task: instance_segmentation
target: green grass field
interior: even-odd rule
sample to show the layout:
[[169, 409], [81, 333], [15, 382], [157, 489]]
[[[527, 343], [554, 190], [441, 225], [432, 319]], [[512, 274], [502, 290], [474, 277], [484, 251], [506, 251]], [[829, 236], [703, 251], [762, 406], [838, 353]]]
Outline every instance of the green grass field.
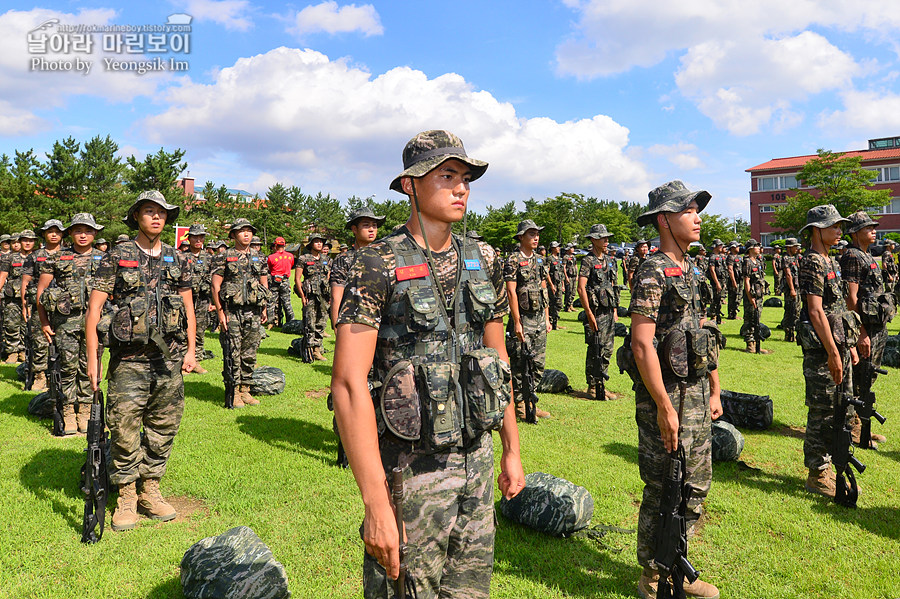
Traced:
[[[210, 374], [187, 376], [185, 415], [161, 489], [182, 512], [176, 521], [162, 525], [144, 519], [135, 530], [123, 533], [107, 530], [101, 543], [88, 547], [79, 543], [83, 502], [77, 473], [84, 460], [85, 437], [53, 438], [49, 423], [26, 415], [30, 393], [22, 392], [12, 366], [0, 365], [0, 598], [181, 598], [179, 562], [194, 542], [242, 524], [252, 527], [285, 566], [294, 597], [360, 597], [362, 544], [357, 533], [363, 510], [351, 472], [334, 467], [336, 444], [324, 398], [330, 378], [330, 361], [306, 366], [285, 353], [291, 337], [274, 332], [260, 347], [259, 363], [283, 368], [289, 381], [284, 395], [265, 398], [260, 406], [231, 411], [222, 410], [221, 359], [203, 362]], [[800, 349], [776, 330], [766, 346], [775, 352], [767, 356], [746, 355], [738, 335], [740, 321], [723, 323], [729, 346], [722, 352], [720, 369], [723, 388], [772, 395], [776, 424], [767, 432], [744, 432], [746, 443], [741, 459], [755, 469], [717, 463], [701, 531], [690, 547], [691, 560], [727, 597], [758, 598], [834, 597], [868, 599], [898, 597], [896, 578], [900, 556], [900, 406], [896, 370], [876, 383], [880, 411], [890, 419], [884, 427], [874, 426], [890, 438], [878, 452], [858, 452], [868, 469], [857, 477], [862, 488], [858, 510], [842, 508], [803, 491], [802, 434], [806, 416]], [[613, 367], [608, 388], [626, 394], [622, 401], [594, 402], [563, 395], [543, 395], [540, 402], [554, 417], [537, 425], [520, 425], [525, 472], [546, 471], [587, 487], [595, 500], [594, 523], [634, 528], [642, 489], [637, 466], [637, 438], [632, 395], [628, 378]], [[531, 532], [498, 516], [492, 597], [636, 597], [635, 535], [612, 533], [598, 543], [584, 538], [558, 539]], [[550, 334], [546, 366], [567, 372], [575, 389], [584, 389], [584, 346], [582, 330], [575, 312], [564, 314], [563, 329]], [[781, 308], [764, 308], [762, 320], [774, 328], [781, 317]], [[217, 339], [213, 334], [207, 344], [220, 357]]]

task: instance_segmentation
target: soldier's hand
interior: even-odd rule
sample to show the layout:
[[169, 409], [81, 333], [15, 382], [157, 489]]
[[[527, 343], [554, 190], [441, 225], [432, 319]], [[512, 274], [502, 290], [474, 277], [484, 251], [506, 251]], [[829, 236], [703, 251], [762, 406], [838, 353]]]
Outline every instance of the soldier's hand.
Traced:
[[715, 392], [710, 394], [710, 400], [711, 420], [717, 420], [723, 413], [723, 409], [719, 392]]
[[835, 351], [828, 354], [827, 363], [830, 372], [833, 380], [836, 385], [841, 384], [843, 376], [843, 366], [840, 354], [836, 349]]
[[87, 357], [87, 374], [91, 384], [92, 391], [97, 391], [99, 387], [100, 371], [99, 373], [100, 365], [100, 361], [97, 357]]
[[589, 314], [588, 317], [588, 323], [590, 327], [593, 332], [597, 332], [598, 330], [598, 324], [597, 324], [595, 316], [593, 314]]
[[859, 353], [858, 352], [856, 348], [851, 348], [850, 351], [851, 365], [855, 366], [859, 363], [860, 359]]
[[871, 353], [871, 340], [869, 334], [865, 333], [860, 335], [860, 337], [857, 346], [858, 357], [863, 358], [868, 358]]
[[377, 560], [380, 565], [385, 568], [387, 576], [394, 581], [399, 577], [399, 537], [393, 507], [388, 503], [386, 507], [376, 508], [366, 508], [363, 526], [363, 538], [366, 552]]
[[516, 322], [514, 329], [517, 339], [524, 344], [525, 340], [524, 331], [521, 322]]
[[220, 326], [222, 330], [223, 331], [227, 332], [228, 328], [227, 324], [227, 320], [225, 316], [224, 311], [220, 311], [219, 313], [218, 311], [218, 319]]
[[52, 336], [55, 336], [55, 333], [49, 325], [40, 327], [43, 333], [49, 344], [53, 342]]
[[525, 486], [525, 474], [519, 456], [503, 453], [501, 460], [501, 472], [498, 478], [498, 485], [501, 492], [507, 500], [511, 499], [517, 495]]
[[182, 372], [186, 373], [190, 373], [195, 369], [197, 364], [196, 359], [195, 352], [189, 351], [185, 357], [182, 366]]
[[266, 308], [263, 308], [261, 316], [261, 323], [265, 325], [268, 321], [267, 311]]
[[677, 449], [679, 424], [678, 415], [676, 411], [670, 406], [667, 411], [658, 410], [657, 419], [661, 435], [661, 439], [667, 451], [671, 453]]

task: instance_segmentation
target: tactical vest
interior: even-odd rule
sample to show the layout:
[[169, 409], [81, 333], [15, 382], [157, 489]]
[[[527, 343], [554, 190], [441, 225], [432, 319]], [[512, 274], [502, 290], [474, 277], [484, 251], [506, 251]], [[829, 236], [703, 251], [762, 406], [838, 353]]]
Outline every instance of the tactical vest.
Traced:
[[22, 278], [26, 256], [16, 251], [9, 256], [9, 269], [8, 276], [3, 289], [4, 298], [8, 300], [14, 300], [20, 297]]
[[759, 259], [754, 259], [752, 260], [748, 258], [746, 263], [748, 267], [748, 275], [750, 290], [750, 295], [754, 298], [758, 299], [763, 297], [764, 293], [764, 263]]
[[324, 254], [320, 255], [319, 259], [313, 259], [312, 254], [305, 254], [300, 257], [300, 266], [303, 272], [304, 279], [302, 283], [304, 295], [319, 295], [324, 297], [328, 295], [329, 290], [327, 282], [327, 259]]
[[565, 264], [561, 257], [554, 257], [552, 256], [548, 258], [549, 266], [549, 274], [555, 285], [558, 285], [566, 275], [565, 270]]
[[454, 326], [445, 319], [439, 303], [447, 301], [437, 293], [437, 286], [423, 251], [405, 231], [385, 238], [396, 259], [393, 284], [381, 321], [373, 364], [375, 385], [374, 395], [380, 435], [388, 431], [396, 438], [417, 443], [425, 450], [439, 451], [468, 446], [486, 431], [499, 428], [509, 397], [510, 370], [494, 349], [482, 347], [484, 325], [493, 318], [497, 296], [477, 243], [453, 234], [452, 242], [460, 259], [457, 312], [452, 305], [447, 310]]
[[53, 265], [53, 286], [46, 288], [40, 298], [41, 303], [47, 312], [51, 314], [55, 312], [63, 316], [80, 313], [86, 311], [93, 286], [93, 277], [99, 267], [104, 253], [94, 249], [88, 251], [89, 259], [85, 268], [76, 267], [76, 253], [70, 249], [65, 249], [58, 254]]
[[783, 271], [782, 286], [784, 291], [789, 291], [789, 287], [786, 274], [789, 272], [792, 280], [795, 291], [799, 291], [799, 260], [797, 255], [787, 255], [783, 257], [782, 265], [783, 264], [782, 273]]
[[[29, 306], [35, 306], [37, 302], [37, 286], [40, 275], [40, 269], [47, 260], [60, 255], [62, 249], [58, 248], [53, 254], [44, 248], [41, 248], [34, 251], [29, 257], [31, 262], [27, 258], [25, 262], [27, 267], [23, 274], [29, 274], [32, 278], [26, 290], [26, 300]], [[55, 279], [50, 286], [56, 286]], [[27, 272], [29, 267], [32, 272]]]
[[870, 254], [855, 247], [850, 247], [847, 251], [850, 255], [861, 259], [865, 264], [863, 277], [858, 286], [857, 297], [857, 311], [865, 325], [884, 325], [891, 320], [895, 314], [895, 309], [893, 295], [886, 292], [881, 270], [874, 258]]
[[566, 275], [568, 277], [575, 277], [577, 274], [577, 267], [576, 257], [573, 255], [566, 254], [563, 258]]
[[149, 289], [147, 280], [140, 266], [142, 251], [133, 240], [118, 245], [110, 253], [110, 258], [115, 261], [117, 268], [112, 300], [114, 307], [110, 332], [114, 345], [137, 345], [154, 343], [167, 358], [171, 357], [165, 338], [173, 338], [178, 341], [186, 340], [186, 310], [183, 299], [177, 292], [178, 283], [182, 276], [182, 266], [173, 247], [163, 243], [157, 266], [159, 270], [158, 281], [154, 289]]
[[592, 264], [586, 282], [586, 291], [591, 304], [592, 311], [597, 308], [608, 310], [614, 308], [617, 304], [615, 293], [616, 268], [614, 264], [607, 256], [596, 261], [591, 260]]
[[517, 262], [516, 275], [516, 293], [520, 312], [533, 313], [543, 310], [543, 296], [541, 286], [541, 282], [543, 266], [541, 258], [535, 253], [529, 259], [525, 257], [518, 251], [516, 257]]
[[212, 257], [203, 252], [196, 256], [189, 251], [185, 256], [192, 269], [192, 291], [195, 302], [202, 299], [208, 299], [211, 291], [211, 263]]
[[260, 283], [260, 278], [267, 273], [267, 268], [259, 253], [254, 251], [240, 252], [230, 247], [224, 254], [223, 280], [220, 292], [221, 299], [227, 307], [258, 307], [264, 305], [267, 301], [267, 295], [265, 287]]

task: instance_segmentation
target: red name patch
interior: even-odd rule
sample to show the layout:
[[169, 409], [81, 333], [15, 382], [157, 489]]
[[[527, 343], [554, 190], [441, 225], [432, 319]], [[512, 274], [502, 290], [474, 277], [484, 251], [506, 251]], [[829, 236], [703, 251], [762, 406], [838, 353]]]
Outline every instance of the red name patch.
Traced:
[[429, 275], [428, 265], [424, 263], [422, 264], [396, 268], [396, 278], [398, 282], [412, 279], [423, 278]]
[[827, 274], [827, 279], [834, 279], [836, 275], [835, 272], [832, 271]]
[[234, 262], [239, 260], [239, 257], [235, 256], [231, 256], [233, 257], [226, 257], [226, 261], [229, 262]]
[[528, 266], [529, 264], [530, 263], [526, 260], [527, 261], [520, 261], [519, 264], [521, 266]]
[[752, 270], [753, 272], [757, 272], [758, 268], [757, 267], [753, 267]]
[[594, 269], [602, 269], [603, 267], [603, 265], [599, 264], [595, 264], [594, 267]]
[[877, 268], [877, 264], [873, 262], [870, 266], [870, 269], [874, 269], [873, 270]]
[[118, 263], [119, 267], [138, 267], [139, 265], [138, 261], [134, 260], [124, 260], [120, 259]]
[[45, 257], [41, 256], [43, 257], [37, 257], [35, 261], [42, 262], [47, 260], [47, 257]]
[[316, 262], [314, 261], [309, 261], [305, 263], [307, 264], [305, 265], [311, 266], [316, 264]]
[[14, 267], [19, 267], [23, 266], [23, 263], [21, 262], [17, 262], [19, 263], [11, 263], [11, 266]]
[[669, 267], [664, 269], [664, 273], [666, 277], [682, 276], [682, 268], [675, 266], [677, 267]]
[[[70, 255], [63, 255], [58, 259], [63, 260], [72, 261], [74, 258], [74, 256]], [[45, 258], [43, 259], [38, 258], [40, 259], [38, 260], [45, 260]]]

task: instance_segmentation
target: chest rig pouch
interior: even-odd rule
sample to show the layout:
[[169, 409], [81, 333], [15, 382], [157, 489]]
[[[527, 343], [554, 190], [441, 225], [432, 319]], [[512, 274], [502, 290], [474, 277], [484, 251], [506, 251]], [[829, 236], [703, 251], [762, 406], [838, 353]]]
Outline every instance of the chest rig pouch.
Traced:
[[423, 443], [429, 450], [440, 451], [465, 446], [485, 431], [499, 428], [509, 398], [510, 371], [508, 365], [500, 360], [497, 351], [490, 348], [471, 349], [460, 355], [460, 345], [467, 349], [475, 337], [480, 341], [484, 323], [493, 318], [496, 294], [486, 274], [477, 245], [470, 244], [460, 253], [460, 242], [454, 237], [460, 261], [459, 278], [454, 296], [455, 326], [451, 323], [422, 251], [409, 238], [403, 237], [397, 241], [389, 240], [397, 260], [396, 279], [388, 311], [391, 322], [382, 324], [378, 335], [394, 348], [393, 352], [399, 357], [388, 370], [378, 390], [378, 409], [386, 430], [402, 440]]
[[589, 297], [593, 299], [594, 306], [606, 310], [614, 308], [618, 303], [615, 296], [614, 281], [615, 271], [608, 261], [604, 263], [596, 263], [592, 265], [587, 283]]
[[885, 292], [884, 280], [875, 260], [871, 256], [864, 254], [867, 262], [866, 267], [866, 274], [859, 287], [857, 308], [863, 323], [868, 326], [883, 326], [892, 320], [896, 313], [893, 295]]
[[516, 298], [518, 302], [519, 310], [526, 312], [535, 312], [540, 310], [543, 305], [543, 298], [540, 286], [540, 277], [539, 272], [541, 267], [537, 262], [534, 255], [532, 259], [518, 260], [517, 277]]
[[[259, 281], [262, 273], [262, 264], [259, 256], [254, 252], [241, 253], [229, 248], [225, 255], [225, 265], [223, 277], [222, 297], [228, 306], [235, 307], [258, 307], [266, 301], [266, 295], [265, 290]], [[246, 257], [246, 263], [242, 263], [242, 257]]]

